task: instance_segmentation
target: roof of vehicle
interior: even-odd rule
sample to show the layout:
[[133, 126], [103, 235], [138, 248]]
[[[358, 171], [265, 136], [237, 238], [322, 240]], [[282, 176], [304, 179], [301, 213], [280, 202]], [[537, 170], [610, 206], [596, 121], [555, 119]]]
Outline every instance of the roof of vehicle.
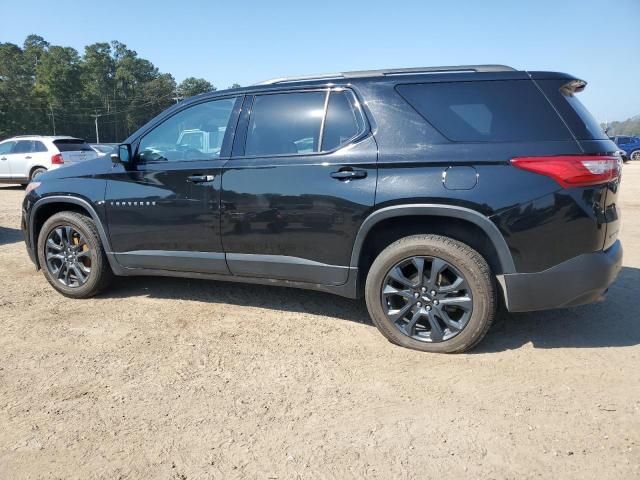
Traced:
[[486, 65], [469, 65], [447, 66], [415, 67], [407, 68], [385, 69], [354, 71], [335, 73], [328, 73], [316, 75], [310, 75], [287, 77], [281, 77], [272, 79], [258, 83], [257, 85], [268, 85], [293, 82], [313, 80], [318, 80], [358, 78], [392, 76], [437, 73], [492, 72], [517, 71], [510, 66], [495, 64], [488, 64]]
[[213, 98], [231, 94], [239, 94], [267, 90], [280, 90], [289, 88], [294, 84], [298, 87], [314, 87], [334, 84], [343, 85], [364, 81], [391, 81], [400, 78], [408, 80], [443, 81], [452, 81], [478, 79], [492, 80], [497, 79], [538, 79], [565, 78], [569, 81], [578, 79], [574, 76], [564, 73], [555, 72], [518, 70], [506, 65], [493, 64], [479, 65], [438, 66], [354, 71], [283, 77], [275, 78], [244, 87], [214, 91], [201, 94], [185, 99], [186, 102], [197, 101], [206, 98]]
[[56, 136], [36, 135], [19, 135], [15, 136], [5, 139], [7, 140], [22, 139], [20, 140], [30, 139], [34, 139], [57, 140], [84, 140], [76, 137], [61, 135]]

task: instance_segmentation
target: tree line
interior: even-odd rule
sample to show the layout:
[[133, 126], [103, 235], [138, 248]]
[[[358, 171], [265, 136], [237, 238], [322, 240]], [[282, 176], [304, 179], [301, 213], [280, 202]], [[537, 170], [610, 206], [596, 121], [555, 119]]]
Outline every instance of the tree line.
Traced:
[[617, 135], [636, 136], [640, 136], [640, 114], [623, 121], [614, 121], [606, 124], [602, 124], [603, 128], [607, 131], [608, 135], [612, 136]]
[[217, 89], [208, 80], [191, 77], [177, 84], [172, 74], [160, 72], [150, 61], [139, 57], [137, 53], [118, 41], [96, 43], [86, 46], [81, 56], [75, 48], [53, 45], [38, 35], [29, 35], [21, 47], [11, 43], [0, 43], [0, 139], [22, 134], [70, 135], [96, 142], [95, 120], [97, 116], [101, 142], [119, 142], [170, 105], [184, 98]]

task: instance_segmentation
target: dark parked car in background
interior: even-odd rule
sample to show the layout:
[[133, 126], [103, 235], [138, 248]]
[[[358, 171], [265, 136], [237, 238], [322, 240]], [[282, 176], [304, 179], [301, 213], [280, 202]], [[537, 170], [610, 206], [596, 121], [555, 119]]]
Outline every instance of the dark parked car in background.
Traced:
[[[43, 174], [27, 188], [22, 221], [29, 256], [55, 289], [72, 298], [92, 296], [108, 285], [113, 275], [158, 275], [190, 277], [315, 289], [352, 298], [364, 297], [374, 325], [393, 343], [430, 352], [463, 352], [481, 340], [491, 325], [500, 302], [515, 312], [580, 305], [600, 300], [622, 266], [617, 199], [621, 169], [616, 147], [576, 97], [586, 82], [564, 73], [518, 71], [500, 64], [368, 71], [277, 79], [254, 86], [204, 94], [175, 105], [130, 136], [114, 155]], [[183, 142], [187, 130], [208, 141]]]
[[621, 135], [619, 136], [615, 136], [611, 138], [622, 151], [624, 152], [623, 157], [626, 157], [625, 160], [631, 160], [635, 161], [640, 160], [640, 137], [634, 136], [627, 136]]

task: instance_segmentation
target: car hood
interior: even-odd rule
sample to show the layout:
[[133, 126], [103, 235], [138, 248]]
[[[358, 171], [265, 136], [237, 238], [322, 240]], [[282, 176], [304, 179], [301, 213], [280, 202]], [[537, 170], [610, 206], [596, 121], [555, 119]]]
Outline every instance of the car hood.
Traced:
[[107, 173], [113, 168], [113, 164], [109, 156], [99, 156], [99, 157], [89, 160], [63, 166], [60, 168], [50, 170], [42, 174], [38, 177], [38, 181], [45, 181], [48, 179], [58, 179], [80, 177], [90, 177]]

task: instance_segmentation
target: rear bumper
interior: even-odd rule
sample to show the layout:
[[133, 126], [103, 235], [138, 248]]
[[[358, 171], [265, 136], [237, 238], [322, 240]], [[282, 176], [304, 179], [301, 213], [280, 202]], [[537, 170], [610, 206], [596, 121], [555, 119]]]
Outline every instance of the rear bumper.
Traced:
[[512, 312], [532, 311], [581, 305], [591, 303], [602, 299], [607, 289], [614, 281], [622, 266], [622, 247], [618, 239], [608, 250], [580, 255], [544, 271], [535, 273], [524, 273], [506, 274], [498, 277], [503, 288], [507, 309]]

